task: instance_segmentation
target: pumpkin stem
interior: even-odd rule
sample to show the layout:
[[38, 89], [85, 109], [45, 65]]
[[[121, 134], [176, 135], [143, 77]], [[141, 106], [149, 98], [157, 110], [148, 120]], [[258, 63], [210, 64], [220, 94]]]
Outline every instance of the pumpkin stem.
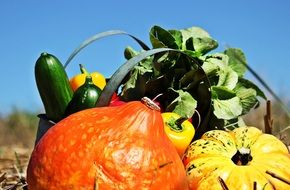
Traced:
[[159, 106], [153, 101], [149, 98], [147, 97], [143, 97], [141, 100], [141, 102], [147, 106], [149, 108], [154, 110], [159, 111], [161, 110]]
[[237, 165], [247, 165], [249, 161], [250, 162], [252, 159], [252, 157], [250, 153], [250, 149], [242, 147], [242, 148], [238, 150], [234, 156], [232, 157], [232, 161]]

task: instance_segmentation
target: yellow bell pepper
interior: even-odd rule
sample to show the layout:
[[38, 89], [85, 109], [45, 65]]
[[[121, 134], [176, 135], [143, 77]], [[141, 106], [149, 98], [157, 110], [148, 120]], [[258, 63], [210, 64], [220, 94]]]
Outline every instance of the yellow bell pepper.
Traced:
[[106, 79], [101, 73], [97, 72], [88, 73], [85, 69], [81, 63], [80, 66], [81, 74], [76, 75], [70, 79], [70, 84], [74, 92], [75, 91], [76, 91], [80, 86], [84, 84], [86, 76], [89, 75], [91, 75], [93, 83], [102, 90], [103, 90], [104, 86], [105, 88], [106, 83]]
[[182, 158], [186, 150], [193, 138], [195, 133], [195, 129], [191, 122], [175, 113], [171, 112], [165, 112], [161, 114], [163, 119], [165, 132], [171, 141], [174, 145], [180, 157]]

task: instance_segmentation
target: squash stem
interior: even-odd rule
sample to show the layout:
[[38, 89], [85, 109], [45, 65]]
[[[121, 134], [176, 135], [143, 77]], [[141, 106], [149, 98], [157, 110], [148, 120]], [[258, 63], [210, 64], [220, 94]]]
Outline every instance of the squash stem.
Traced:
[[80, 70], [82, 74], [90, 75], [87, 71], [82, 64], [79, 64]]
[[246, 165], [253, 159], [251, 155], [250, 149], [242, 147], [242, 148], [238, 150], [234, 156], [233, 155], [232, 160], [236, 165], [240, 165], [242, 166]]

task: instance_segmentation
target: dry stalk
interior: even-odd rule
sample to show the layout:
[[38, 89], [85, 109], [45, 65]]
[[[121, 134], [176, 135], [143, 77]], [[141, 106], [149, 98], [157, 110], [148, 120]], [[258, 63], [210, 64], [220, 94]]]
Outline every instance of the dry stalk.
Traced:
[[273, 130], [273, 121], [271, 113], [271, 102], [269, 99], [267, 102], [266, 111], [266, 115], [264, 116], [265, 132], [265, 133], [270, 134], [272, 134]]

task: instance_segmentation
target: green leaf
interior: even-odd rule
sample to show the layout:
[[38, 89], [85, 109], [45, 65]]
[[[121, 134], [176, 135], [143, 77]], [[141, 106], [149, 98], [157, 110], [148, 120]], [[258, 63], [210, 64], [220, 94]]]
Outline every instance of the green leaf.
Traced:
[[242, 106], [238, 97], [235, 97], [227, 100], [223, 100], [215, 99], [213, 101], [214, 112], [215, 116], [219, 119], [223, 119], [228, 120], [233, 119], [241, 115], [242, 113]]
[[211, 63], [213, 62], [208, 61], [204, 61], [202, 67], [206, 74], [209, 75], [216, 75], [217, 71], [219, 70], [219, 66], [216, 64]]
[[167, 106], [166, 111], [169, 111], [174, 112], [178, 114], [182, 117], [184, 117], [188, 118], [192, 117], [195, 111], [197, 106], [197, 102], [188, 92], [181, 90], [175, 90], [171, 88], [169, 90], [173, 91], [173, 92], [177, 93], [177, 97]]
[[236, 72], [237, 72], [238, 76], [241, 77], [244, 75], [247, 69], [246, 66], [247, 63], [246, 58], [242, 50], [241, 49], [233, 48], [229, 48], [224, 51], [224, 52], [229, 58], [229, 64], [232, 69]]
[[245, 126], [245, 124], [242, 118], [243, 117], [237, 117], [239, 118], [235, 118], [230, 120], [225, 120], [225, 123], [223, 128], [225, 129], [223, 130], [230, 131], [231, 131], [235, 129], [236, 128], [240, 127]]
[[243, 114], [245, 114], [249, 112], [252, 108], [256, 107], [259, 103], [256, 97], [257, 94], [255, 90], [251, 88], [246, 88], [241, 86], [235, 89], [235, 90], [238, 97], [240, 98], [243, 109], [242, 115]]
[[178, 49], [181, 49], [182, 45], [182, 41], [183, 43], [182, 38], [182, 33], [180, 31], [176, 30], [169, 30], [170, 34], [174, 37], [175, 41], [176, 45], [177, 43]]
[[150, 31], [150, 40], [152, 44], [153, 48], [157, 48], [168, 47], [174, 49], [178, 49], [178, 46], [173, 35], [168, 31], [164, 29], [159, 26], [153, 26]]
[[211, 38], [206, 37], [202, 38], [195, 38], [191, 37], [188, 39], [187, 40], [185, 45], [187, 50], [190, 50], [198, 52], [200, 55], [204, 55], [214, 49], [218, 47], [218, 45], [217, 41], [216, 41]]
[[204, 62], [208, 62], [207, 63], [212, 65], [212, 67], [216, 67], [220, 69], [225, 69], [223, 68], [228, 67], [228, 63], [229, 59], [228, 56], [222, 53], [215, 53], [213, 54], [207, 55], [204, 61]]
[[225, 87], [219, 86], [212, 86], [211, 90], [212, 92], [212, 98], [214, 99], [225, 100], [230, 99], [236, 97], [236, 93], [233, 91]]
[[233, 89], [236, 85], [238, 81], [238, 74], [228, 65], [229, 57], [226, 55], [222, 53], [214, 53], [216, 54], [212, 54], [205, 57], [202, 67], [206, 73], [209, 77], [214, 76], [216, 80], [215, 79], [214, 85], [220, 86], [224, 86], [230, 89]]
[[[180, 31], [182, 34], [182, 39], [183, 43], [182, 45], [182, 49], [184, 50], [188, 49], [186, 47], [186, 43], [189, 38], [195, 39], [203, 39], [204, 37], [204, 40], [200, 40], [203, 41], [203, 42], [207, 41], [206, 39], [211, 39], [211, 37], [208, 33], [208, 32], [203, 29], [199, 27], [191, 27], [189, 28], [180, 30]], [[216, 41], [214, 42], [213, 43], [214, 39], [210, 44], [217, 42]], [[216, 45], [215, 49], [217, 47], [217, 43]], [[200, 42], [195, 42], [198, 43]], [[200, 44], [199, 46], [201, 46]]]
[[163, 94], [164, 95], [168, 88], [171, 84], [171, 81], [164, 75], [156, 78], [155, 77], [147, 81], [145, 88], [145, 95], [148, 97], [155, 97], [159, 94]]
[[204, 76], [202, 76], [202, 75], [198, 73], [198, 68], [194, 69], [193, 69], [187, 72], [180, 78], [179, 83], [179, 87], [181, 88], [190, 89], [191, 87], [199, 85], [202, 80], [204, 80]]
[[199, 27], [194, 26], [192, 27], [180, 30], [181, 34], [182, 32], [183, 40], [184, 42], [191, 37], [196, 38], [202, 38], [206, 37], [210, 38], [210, 36], [208, 32], [203, 29]]
[[198, 58], [202, 56], [200, 52], [198, 52], [190, 50], [183, 50], [183, 52], [192, 57]]
[[174, 67], [176, 62], [178, 58], [179, 57], [175, 55], [174, 52], [167, 52], [163, 53], [155, 54], [153, 60], [152, 65], [153, 63], [154, 67], [155, 75], [159, 75], [160, 76], [170, 71], [172, 71], [173, 67]]
[[261, 97], [266, 100], [267, 98], [263, 91], [256, 85], [252, 82], [244, 78], [239, 78], [239, 80], [237, 86], [244, 86], [246, 88], [251, 88], [255, 90], [257, 94], [257, 96]]
[[229, 67], [225, 67], [224, 69], [218, 71], [219, 78], [217, 86], [222, 86], [227, 87], [227, 88], [232, 90], [236, 85], [238, 81], [238, 75], [233, 69]]
[[139, 65], [135, 66], [133, 70], [131, 71], [128, 79], [124, 84], [122, 87], [122, 90], [120, 95], [122, 98], [123, 99], [128, 101], [131, 100], [138, 100], [144, 96], [146, 88], [146, 84], [147, 82], [150, 78], [153, 72], [152, 67], [149, 60], [147, 60], [147, 61], [139, 63]]
[[138, 52], [133, 49], [133, 48], [129, 46], [125, 48], [124, 53], [125, 58], [128, 60], [136, 56], [137, 54], [138, 56]]

